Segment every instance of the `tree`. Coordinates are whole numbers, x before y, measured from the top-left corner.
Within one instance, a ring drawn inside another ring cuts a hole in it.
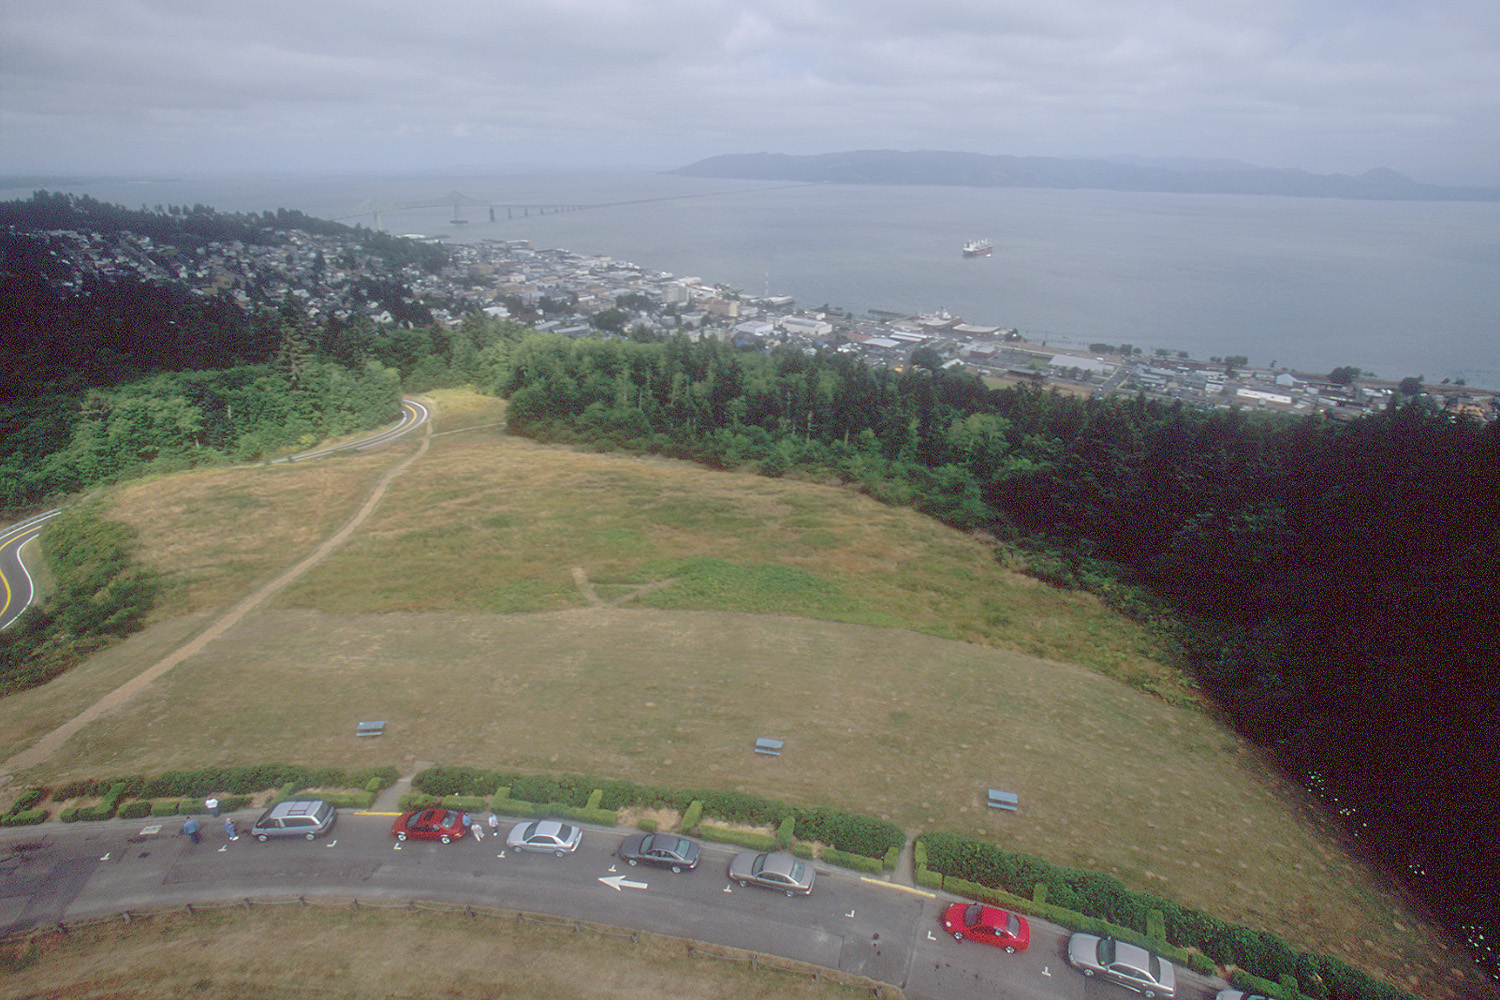
[[[1361,370],[1356,366],[1341,366],[1335,368],[1327,377],[1331,383],[1341,385],[1352,385],[1355,379],[1360,376]]]
[[[1398,390],[1403,396],[1416,396],[1423,393],[1425,384],[1425,376],[1409,376],[1399,381]]]

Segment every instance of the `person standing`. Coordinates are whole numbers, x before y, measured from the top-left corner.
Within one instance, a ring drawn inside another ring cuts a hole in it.
[[[233,819],[226,816],[224,823],[226,833],[231,841],[237,840],[237,834]]]
[[[196,844],[200,842],[199,824],[194,817],[189,816],[183,824],[182,832],[188,836],[192,843]]]
[[[211,817],[217,818],[219,814],[219,800],[215,797],[209,797],[205,802],[205,806]]]

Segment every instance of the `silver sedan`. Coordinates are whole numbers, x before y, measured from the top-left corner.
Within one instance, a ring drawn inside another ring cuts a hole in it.
[[[729,878],[742,886],[751,885],[782,891],[788,896],[810,894],[816,873],[811,865],[790,855],[780,854],[745,852],[737,855],[729,866]]]

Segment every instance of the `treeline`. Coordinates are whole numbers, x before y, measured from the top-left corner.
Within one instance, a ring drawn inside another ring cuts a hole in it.
[[[166,366],[161,343],[146,336],[146,346],[124,357],[120,380],[91,380],[87,370],[40,384],[0,404],[0,507],[14,508],[119,479],[146,469],[164,470],[225,461],[248,461],[398,418],[402,373],[384,362],[400,352],[375,327],[336,327],[313,323],[295,298],[276,311],[264,310],[241,323],[232,312],[221,327],[205,321],[204,340],[236,338],[241,349],[231,366],[140,374],[142,369]]]
[[[875,371],[850,358],[739,354],[717,342],[645,344],[535,336],[510,345],[490,387],[509,398],[510,429],[541,439],[660,453],[769,474],[833,475],[883,498],[916,506],[963,529],[982,529],[1026,553],[1034,572],[1062,585],[1091,587],[1128,612],[1175,636],[1184,657],[1240,729],[1274,752],[1290,775],[1314,791],[1459,933],[1476,923],[1500,928],[1500,888],[1490,864],[1500,824],[1500,756],[1493,751],[1493,720],[1500,716],[1500,517],[1500,430],[1434,411],[1416,399],[1346,425],[1320,415],[1293,417],[1204,410],[1137,399],[1079,399],[1025,385],[992,390],[972,376],[944,370],[936,353],[919,350],[903,372]]]

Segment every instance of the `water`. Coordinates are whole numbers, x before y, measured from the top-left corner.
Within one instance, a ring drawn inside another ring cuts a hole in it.
[[[383,224],[395,233],[449,234],[451,239],[525,238],[541,246],[603,254],[741,289],[791,295],[802,305],[917,312],[944,308],[972,323],[1018,327],[1028,338],[1062,346],[1128,342],[1147,350],[1186,351],[1196,358],[1244,354],[1254,363],[1317,373],[1352,364],[1382,377],[1464,378],[1469,384],[1500,389],[1500,204],[1360,201],[1088,191],[774,184],[675,177],[643,173],[583,174],[310,178],[282,176],[87,184],[63,188],[131,206],[200,203],[235,211],[294,208],[320,216],[340,215],[365,199],[436,200],[451,191],[502,203],[614,205],[579,211],[490,221],[481,206],[459,209],[467,224],[453,225],[451,207],[386,213]],[[980,236],[995,241],[991,258],[962,259],[961,244]]]

